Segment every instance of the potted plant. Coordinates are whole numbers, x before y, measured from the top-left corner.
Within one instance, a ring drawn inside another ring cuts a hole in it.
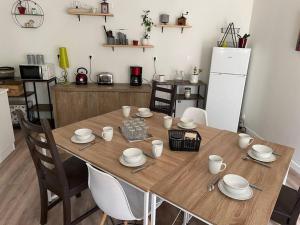
[[[142,45],[149,45],[150,34],[153,26],[154,24],[152,20],[149,16],[150,10],[144,10],[144,14],[140,17],[142,17],[142,24],[141,24],[144,28],[144,33],[142,41]]]

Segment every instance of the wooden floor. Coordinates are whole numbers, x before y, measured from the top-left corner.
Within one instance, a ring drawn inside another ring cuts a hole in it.
[[[39,193],[37,179],[33,163],[25,142],[20,132],[21,131],[16,131],[16,151],[12,154],[3,162],[0,165],[0,225],[38,225],[40,216]],[[90,192],[87,189],[83,194],[81,198],[75,199],[77,198],[72,199],[72,215],[76,217],[94,205]],[[177,209],[168,204],[164,203],[159,209],[157,213],[157,225],[171,225],[174,219],[178,213]],[[48,225],[62,225],[62,205],[60,204],[49,212],[48,217]],[[300,176],[291,170],[290,172],[288,180],[288,185],[297,189],[300,184]],[[99,224],[99,216],[101,212],[95,213],[79,224],[81,225],[94,225]],[[204,225],[199,220],[192,219],[189,225]],[[181,214],[178,220],[177,219],[176,225],[181,224],[182,218]],[[106,225],[112,225],[109,221]],[[270,221],[270,225],[276,224],[271,222]],[[300,221],[297,223],[300,225]]]

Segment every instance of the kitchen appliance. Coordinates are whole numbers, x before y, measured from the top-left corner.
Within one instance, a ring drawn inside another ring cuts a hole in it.
[[[21,78],[24,79],[39,79],[48,80],[54,77],[55,77],[55,69],[54,64],[35,65],[24,64],[19,66],[20,70]]]
[[[130,79],[130,85],[133,86],[141,86],[142,84],[142,67],[136,66],[131,66],[130,69],[130,74],[131,72]]]
[[[215,47],[213,51],[207,98],[207,103],[206,108],[208,115],[209,125],[216,128],[236,132],[238,128],[239,121],[244,91],[244,89],[248,71],[248,67],[251,53],[251,49],[227,48]]]
[[[101,73],[95,76],[97,76],[97,81],[98,85],[113,85],[113,74],[107,72],[103,72]]]
[[[12,67],[0,67],[0,79],[10,79],[14,78],[14,68]]]
[[[82,67],[81,67],[77,69],[76,81],[76,85],[87,85],[88,81],[88,70],[86,68]]]

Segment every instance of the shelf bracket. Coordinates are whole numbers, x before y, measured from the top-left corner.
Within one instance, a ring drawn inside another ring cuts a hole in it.
[[[115,50],[115,48],[113,46],[112,49],[113,53]]]
[[[182,34],[184,30],[184,29],[182,26],[181,31]]]
[[[164,27],[162,25],[161,30],[162,28],[162,34],[164,31]]]
[[[105,22],[106,24],[107,20],[107,16],[104,16]]]
[[[145,48],[143,48],[143,52],[145,52]]]
[[[81,21],[81,16],[79,15],[77,15],[79,22]]]

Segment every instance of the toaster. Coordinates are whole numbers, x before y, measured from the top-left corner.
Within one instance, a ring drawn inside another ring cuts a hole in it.
[[[103,72],[97,75],[97,81],[98,85],[113,85],[113,74],[107,72]]]

